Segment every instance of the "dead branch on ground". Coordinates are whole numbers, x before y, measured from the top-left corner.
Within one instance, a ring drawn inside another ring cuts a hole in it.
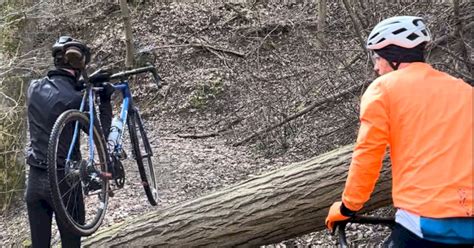
[[[321,100],[317,101],[298,112],[292,115],[280,122],[276,124],[266,128],[258,131],[238,142],[234,143],[233,146],[239,146],[252,140],[253,139],[277,128],[310,112],[318,107],[321,107],[330,102],[332,102],[339,98],[349,95],[367,85],[367,83],[363,83],[351,87],[348,89],[339,93],[331,95]]]
[[[226,131],[230,129],[234,126],[240,123],[245,118],[238,118],[225,125],[224,127],[216,131],[208,133],[192,134],[178,134],[177,136],[181,138],[196,139],[202,139],[219,136],[220,135]]]

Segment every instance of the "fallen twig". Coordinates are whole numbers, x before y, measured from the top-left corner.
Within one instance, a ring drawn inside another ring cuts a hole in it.
[[[225,125],[226,126],[214,132],[197,134],[178,134],[177,136],[181,138],[200,139],[208,138],[213,137],[219,136],[222,133],[228,130],[233,126],[241,122],[244,118],[239,118],[235,120]]]
[[[260,49],[260,48],[268,37],[278,28],[281,26],[279,24],[275,26],[271,31],[267,33],[265,37],[263,38],[258,46],[251,51],[246,54],[245,56],[247,57],[254,53],[256,51]]]

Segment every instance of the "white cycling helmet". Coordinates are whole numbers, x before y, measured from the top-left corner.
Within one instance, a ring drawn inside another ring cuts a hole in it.
[[[431,41],[431,35],[422,18],[413,16],[396,16],[384,20],[376,25],[371,32],[367,41],[367,49],[371,50],[375,50],[383,48],[389,45],[395,45],[401,47],[410,49],[415,47],[422,43]]]

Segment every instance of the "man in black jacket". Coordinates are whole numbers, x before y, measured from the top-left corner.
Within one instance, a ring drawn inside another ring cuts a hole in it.
[[[30,143],[28,149],[27,164],[31,166],[27,184],[26,199],[33,247],[50,247],[52,215],[54,211],[47,172],[46,156],[48,148],[49,137],[56,119],[65,111],[71,109],[79,109],[82,98],[81,90],[85,88],[84,82],[80,81],[80,68],[84,68],[90,62],[90,52],[88,47],[79,41],[63,35],[53,46],[52,53],[54,60],[55,69],[48,72],[46,77],[32,81],[28,89],[27,98],[27,109],[30,137]],[[110,98],[114,90],[112,86],[106,82],[110,77],[110,73],[104,72],[90,78],[90,82],[105,88],[99,93],[100,103],[99,107],[101,124],[105,135],[109,132],[112,114],[112,109]],[[72,233],[62,224],[60,220],[56,219],[61,237],[62,247],[80,247],[80,237]],[[72,190],[76,205],[73,217],[79,222],[84,221],[85,215],[81,185]],[[66,50],[73,53],[80,60],[73,62],[65,58]],[[58,161],[59,164],[65,161]],[[73,129],[68,131],[72,133]]]

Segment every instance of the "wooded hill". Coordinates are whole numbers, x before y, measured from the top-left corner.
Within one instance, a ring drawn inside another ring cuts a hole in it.
[[[353,143],[356,135],[359,97],[374,76],[371,70],[371,64],[363,45],[365,38],[375,24],[386,17],[397,15],[421,15],[428,23],[435,41],[430,45],[429,60],[434,66],[472,83],[474,78],[472,62],[473,5],[468,1],[362,1],[351,0],[331,1],[291,1],[283,3],[262,0],[219,3],[196,3],[188,1],[127,1],[129,6],[136,66],[153,60],[162,77],[169,84],[160,92],[145,83],[133,86],[140,106],[149,120],[166,119],[177,123],[171,128],[179,137],[199,139],[217,137],[236,147],[245,146],[257,154],[271,158],[283,158],[289,162],[302,161]],[[26,133],[24,114],[24,93],[29,79],[42,76],[51,64],[50,47],[58,36],[68,34],[82,39],[92,46],[93,56],[90,71],[104,66],[116,70],[125,68],[125,47],[122,16],[118,2],[77,1],[64,4],[54,1],[3,1],[0,6],[0,206],[10,205],[13,196],[22,196],[24,170],[23,155]],[[159,217],[173,208],[156,213]]]

